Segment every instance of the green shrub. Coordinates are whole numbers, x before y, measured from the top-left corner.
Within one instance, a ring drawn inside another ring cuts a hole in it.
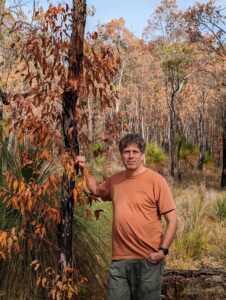
[[[92,154],[93,152],[94,157],[96,157],[104,153],[105,149],[103,142],[99,141],[95,141],[97,142],[94,142],[91,148]]]
[[[158,163],[167,161],[168,158],[166,154],[162,148],[157,145],[153,143],[148,143],[146,147],[146,162],[147,164]]]
[[[216,204],[216,211],[217,217],[221,220],[222,220],[226,219],[226,198],[222,198],[224,199],[219,199]]]
[[[104,168],[104,166],[106,163],[106,158],[103,156],[99,156],[95,158],[94,162],[96,167],[99,168]]]
[[[210,163],[214,163],[214,156],[207,151],[205,151],[204,159],[204,163],[209,164]]]
[[[187,156],[194,156],[198,155],[199,151],[199,149],[198,145],[195,145],[191,143],[187,142],[187,143],[182,144],[180,151],[180,158],[181,160],[185,160],[189,157]]]

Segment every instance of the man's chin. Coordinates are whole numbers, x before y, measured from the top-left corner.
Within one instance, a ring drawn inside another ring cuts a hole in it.
[[[137,169],[137,166],[133,165],[126,165],[126,169],[129,170],[133,170]]]

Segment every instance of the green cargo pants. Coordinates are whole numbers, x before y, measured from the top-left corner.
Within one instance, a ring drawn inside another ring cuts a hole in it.
[[[149,260],[145,259],[129,259],[127,260],[116,260],[112,261],[108,281],[108,294],[107,299],[110,300],[159,300],[161,296],[162,275],[164,270],[164,261],[157,264],[152,264]]]

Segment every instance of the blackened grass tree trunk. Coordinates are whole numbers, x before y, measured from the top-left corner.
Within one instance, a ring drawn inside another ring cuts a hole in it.
[[[3,159],[2,155],[3,151],[2,152],[3,148],[3,144],[2,146],[3,140],[3,123],[2,125],[3,117],[3,105],[2,96],[2,92],[0,89],[0,173],[1,171],[0,176],[0,189],[2,186],[2,180],[3,164]]]
[[[68,72],[68,81],[70,83],[63,93],[62,112],[62,125],[65,148],[68,154],[75,158],[79,153],[79,145],[76,120],[76,105],[79,95],[79,91],[78,87],[79,83],[79,78],[83,71],[83,52],[84,36],[86,17],[86,0],[73,0],[72,9],[72,22],[71,45],[68,54],[69,69]],[[65,171],[64,171],[62,183],[61,212],[61,221],[59,225],[58,237],[60,252],[59,267],[62,272],[66,267],[72,268],[72,239],[73,217],[74,201],[73,194],[73,190],[75,186],[75,178]]]

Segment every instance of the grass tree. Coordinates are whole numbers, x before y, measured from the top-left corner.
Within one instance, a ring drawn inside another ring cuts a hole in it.
[[[40,149],[35,149],[25,138],[20,142],[15,135],[11,139],[3,141],[3,171],[0,202],[0,254],[1,258],[0,279],[0,295],[6,299],[44,299],[47,295],[54,300],[54,288],[55,296],[60,294],[60,284],[58,288],[54,285],[58,271],[58,254],[59,250],[58,239],[59,204],[61,196],[61,186],[54,183],[54,178],[58,178],[57,183],[62,170],[62,164],[56,159],[49,162],[44,158],[38,160],[32,160],[33,164],[23,165],[22,157],[25,152],[32,158]],[[102,226],[106,226],[110,217],[108,215],[99,222],[92,220],[87,221],[85,217],[87,206],[82,206],[73,211],[74,221],[72,233],[75,240],[72,247],[73,264],[76,268],[77,281],[73,288],[81,289],[81,293],[88,297],[93,294],[94,290],[104,292],[104,270],[109,258],[106,250],[110,247],[99,234]],[[27,196],[29,190],[33,203],[30,211]],[[25,202],[18,197],[20,190]],[[84,283],[85,289],[79,286],[80,282]],[[45,194],[40,191],[45,189]],[[21,191],[23,187],[25,192]]]

